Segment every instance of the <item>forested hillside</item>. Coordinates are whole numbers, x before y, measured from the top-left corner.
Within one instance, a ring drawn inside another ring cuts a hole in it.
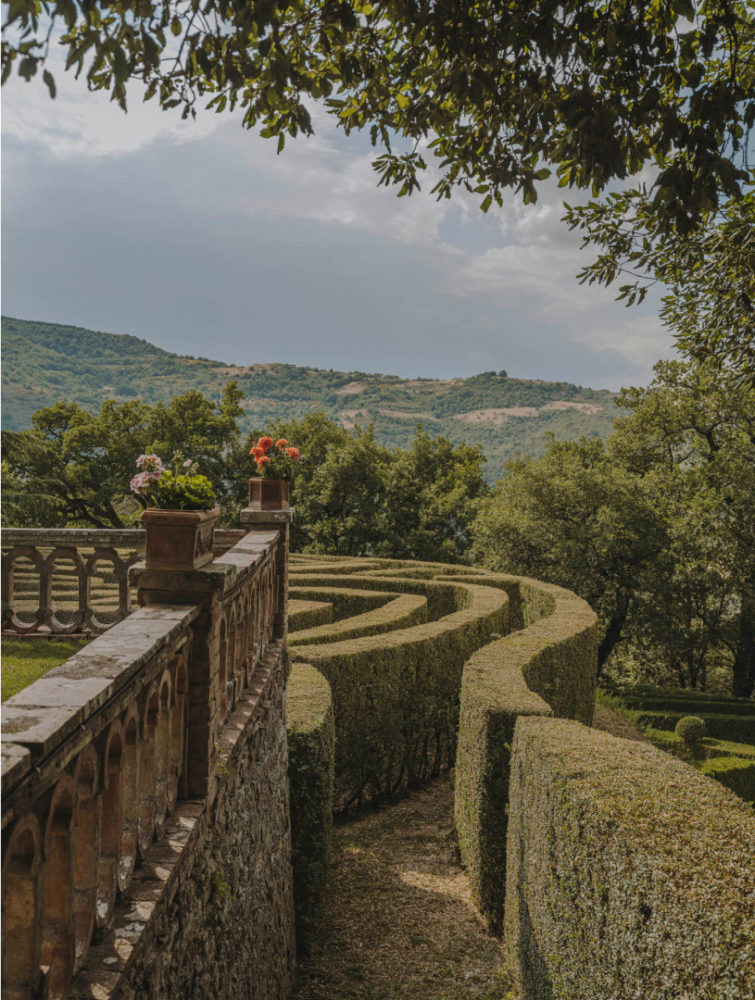
[[[34,410],[61,400],[73,400],[95,413],[104,399],[162,401],[195,388],[210,398],[218,398],[224,386],[234,379],[245,394],[245,417],[240,422],[242,430],[262,427],[273,419],[297,418],[319,409],[346,427],[374,425],[377,440],[392,447],[410,445],[419,422],[433,434],[443,434],[455,443],[481,444],[488,459],[487,476],[492,480],[500,476],[502,463],[518,452],[544,454],[546,431],[562,439],[610,433],[615,415],[614,395],[606,390],[593,390],[562,382],[546,382],[509,378],[505,372],[486,372],[469,378],[405,380],[397,376],[315,369],[286,364],[229,365],[219,361],[174,355],[136,337],[96,332],[80,328],[3,317],[3,428],[13,429],[29,428]]]

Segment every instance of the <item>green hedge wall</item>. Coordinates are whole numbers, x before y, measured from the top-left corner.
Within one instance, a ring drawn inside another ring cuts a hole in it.
[[[583,600],[560,588],[509,577],[508,586],[521,591],[512,598],[520,621],[534,621],[526,628],[477,651],[465,665],[462,677],[459,735],[456,762],[455,823],[462,860],[470,875],[473,897],[494,933],[502,928],[505,887],[506,841],[510,748],[516,721],[520,715],[565,716],[591,723],[597,667],[597,627],[595,614]],[[548,617],[538,616],[550,610]]]
[[[755,716],[744,715],[744,716],[727,715],[715,713],[696,712],[706,723],[706,734],[714,738],[745,743],[755,744]],[[668,729],[673,730],[678,720],[689,713],[664,710],[656,711],[642,711],[632,712],[631,715],[637,725],[658,729]]]
[[[427,619],[427,597],[419,594],[403,594],[394,598],[378,608],[334,623],[308,629],[290,636],[289,643],[299,646],[314,643],[328,643],[361,636],[375,635],[394,629],[399,629],[425,623]]]
[[[755,760],[738,756],[715,757],[699,764],[699,770],[704,774],[715,779],[732,791],[746,802],[755,805]]]
[[[297,951],[301,958],[308,953],[321,923],[331,852],[335,737],[334,718],[330,687],[324,677],[310,665],[298,663],[293,665],[288,683],[287,722],[292,839],[292,851]]]
[[[300,586],[296,578],[292,576],[290,581],[289,592],[290,598],[329,602],[333,609],[333,619],[337,621],[343,618],[363,613],[369,610],[380,607],[395,596],[392,592],[359,589],[342,586],[335,587],[319,586]]]
[[[627,741],[563,720],[522,718],[517,721],[512,749],[505,942],[522,1000],[738,1000],[755,995],[755,882],[755,823],[751,809],[726,790],[673,757],[646,744]]]
[[[396,576],[369,576],[344,574],[333,578],[302,573],[290,577],[290,592],[307,596],[313,591],[327,588],[331,600],[336,601],[340,589],[346,599],[360,591],[391,592],[382,594],[384,602],[400,593],[421,594],[426,596],[428,604],[428,618],[434,620],[450,614],[464,607],[469,598],[468,588],[454,581],[413,579]],[[374,605],[354,606],[345,613],[354,614],[368,610]],[[336,618],[342,617],[336,606]]]
[[[298,599],[289,600],[288,611],[288,625],[290,633],[299,630],[303,630],[329,623],[333,621],[334,611],[332,603],[325,601]]]
[[[403,787],[417,785],[451,763],[455,754],[460,682],[463,664],[473,652],[507,629],[507,594],[497,589],[476,585],[380,578],[372,580],[359,578],[344,581],[362,586],[389,587],[398,591],[427,594],[429,605],[462,608],[429,623],[373,636],[290,649],[292,657],[312,663],[331,683],[337,732],[335,805],[338,810],[385,799]]]

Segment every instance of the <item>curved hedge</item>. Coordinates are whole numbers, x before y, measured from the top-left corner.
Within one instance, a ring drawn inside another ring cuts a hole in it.
[[[427,622],[427,599],[424,595],[412,594],[403,594],[392,599],[380,607],[356,616],[320,627],[309,628],[290,637],[290,643],[297,646],[320,642],[327,643],[346,639],[378,634],[394,629],[399,629]]]
[[[736,1000],[755,995],[755,881],[755,824],[751,809],[726,790],[675,758],[646,744],[627,741],[563,720],[524,718],[517,720],[512,750],[505,942],[523,1000]]]
[[[520,622],[532,624],[477,651],[465,665],[462,677],[459,732],[456,765],[455,820],[461,858],[470,875],[473,897],[494,932],[500,932],[503,920],[506,862],[506,835],[511,742],[517,717],[524,715],[568,717],[591,723],[597,670],[597,623],[595,614],[584,601],[564,589],[502,574],[498,582],[517,594],[511,601]]]
[[[300,956],[307,954],[320,926],[331,854],[333,786],[335,751],[335,732],[332,699],[328,683],[318,671],[306,664],[293,664],[288,682],[287,725],[294,889],[297,950]]]
[[[461,668],[473,651],[507,629],[507,595],[499,589],[464,583],[386,577],[346,576],[339,578],[344,586],[373,587],[428,595],[428,612],[451,611],[436,620],[391,632],[291,649],[292,657],[308,661],[325,675],[332,688],[337,732],[336,763],[336,805],[338,809],[387,798],[402,787],[420,783],[454,760]],[[312,582],[309,576],[293,581],[292,586]]]
[[[300,599],[293,599],[288,602],[288,622],[289,632],[311,628],[332,622],[334,617],[333,604],[327,601],[323,601]]]

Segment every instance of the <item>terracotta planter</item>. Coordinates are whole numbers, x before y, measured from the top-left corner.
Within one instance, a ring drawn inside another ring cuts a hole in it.
[[[210,510],[185,511],[150,508],[142,512],[141,519],[146,529],[146,560],[148,569],[193,570],[213,560],[213,539],[214,527],[220,513],[219,507]]]
[[[288,481],[283,479],[249,478],[249,508],[257,510],[287,509],[289,505]]]

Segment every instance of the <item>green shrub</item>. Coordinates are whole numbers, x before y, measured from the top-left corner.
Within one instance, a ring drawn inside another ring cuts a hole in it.
[[[713,738],[742,743],[755,744],[755,717],[748,715],[728,715],[713,713],[699,712],[699,716],[705,722],[707,734]],[[635,725],[657,729],[668,729],[673,731],[676,724],[685,713],[678,712],[642,710],[631,713]]]
[[[706,728],[704,720],[697,716],[683,716],[676,724],[674,731],[676,735],[686,743],[690,745],[699,743],[706,734]]]
[[[752,873],[755,868],[755,822],[749,807],[686,764],[643,743],[627,741],[564,720],[523,718],[517,721],[512,749],[505,924],[505,941],[521,996],[570,1000],[698,1000],[736,1000],[755,995],[755,967],[752,962],[755,920]]]
[[[737,756],[730,756],[726,757],[716,757],[703,762],[699,766],[699,770],[704,774],[715,779],[735,793],[739,797],[745,801],[755,805],[755,759],[748,759]]]
[[[494,933],[501,929],[505,888],[506,843],[510,749],[517,718],[522,715],[555,715],[577,718],[588,723],[592,720],[597,662],[597,628],[595,615],[585,602],[561,588],[521,580],[521,591],[512,600],[518,607],[520,620],[533,621],[528,627],[478,650],[466,663],[463,671],[456,771],[455,821],[462,861],[470,875],[473,897]],[[517,578],[510,577],[507,584],[518,587]],[[541,616],[544,609],[551,613]]]
[[[318,671],[306,664],[294,664],[289,679],[287,705],[287,733],[288,737],[293,869],[297,951],[301,958],[308,953],[321,925],[332,844],[332,819],[335,736],[332,700],[328,683]]]

